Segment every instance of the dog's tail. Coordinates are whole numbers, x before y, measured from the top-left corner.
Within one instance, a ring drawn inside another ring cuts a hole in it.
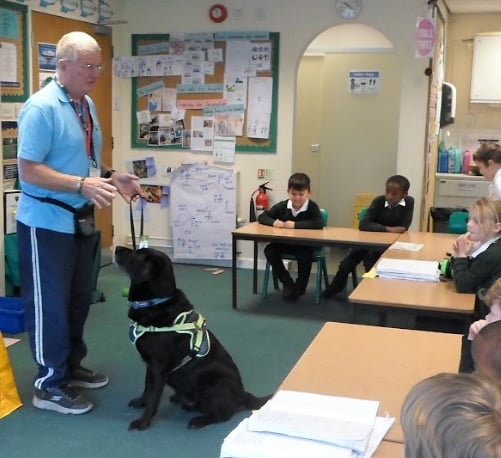
[[[244,392],[244,404],[247,409],[252,410],[258,409],[262,407],[272,396],[271,394],[266,396],[260,397],[254,396],[253,394],[246,392]]]

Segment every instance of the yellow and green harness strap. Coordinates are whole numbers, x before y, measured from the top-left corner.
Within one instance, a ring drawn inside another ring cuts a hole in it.
[[[190,356],[203,357],[209,353],[210,349],[210,338],[208,332],[205,318],[198,312],[191,310],[179,314],[175,319],[172,326],[168,327],[158,327],[152,326],[146,327],[132,321],[129,327],[129,337],[132,343],[136,344],[137,340],[146,333],[167,332],[174,332],[190,335]]]

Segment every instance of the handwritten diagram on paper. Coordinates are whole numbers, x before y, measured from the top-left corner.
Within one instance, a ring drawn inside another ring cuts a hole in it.
[[[232,247],[231,232],[236,226],[236,174],[231,170],[199,164],[178,167],[174,172],[171,181],[171,207],[174,259],[199,259],[230,260]]]

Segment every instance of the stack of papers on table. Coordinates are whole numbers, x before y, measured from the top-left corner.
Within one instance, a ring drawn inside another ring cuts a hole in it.
[[[440,274],[437,261],[412,260],[402,259],[382,258],[378,263],[376,269],[376,273],[379,277],[388,278],[411,280],[434,282],[438,282],[439,280]]]
[[[250,417],[244,420],[225,438],[221,450],[220,458],[338,458],[371,457],[386,433],[393,423],[394,419],[376,417],[379,402],[288,391],[279,391],[272,399]]]

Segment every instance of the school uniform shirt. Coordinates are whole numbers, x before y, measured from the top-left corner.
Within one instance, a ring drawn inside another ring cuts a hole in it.
[[[282,221],[294,221],[297,229],[323,229],[323,219],[318,205],[313,201],[309,199],[297,213],[293,210],[291,200],[289,199],[276,203],[269,210],[264,212],[258,217],[258,222],[264,225],[273,226],[274,221],[278,219]]]
[[[453,277],[457,292],[464,293],[475,293],[481,288],[489,288],[494,281],[501,276],[501,238],[496,238],[476,249],[472,256],[466,257],[451,257],[451,265],[453,272]]]
[[[390,206],[386,200],[385,195],[380,195],[374,199],[367,210],[366,214],[359,223],[359,230],[375,232],[386,232],[386,227],[391,227],[402,226],[408,229],[412,222],[414,206],[414,198],[410,196],[406,196],[396,205]]]
[[[501,199],[501,168],[499,168],[494,175],[492,183],[489,185],[489,189],[490,195],[491,195],[498,199]]]

